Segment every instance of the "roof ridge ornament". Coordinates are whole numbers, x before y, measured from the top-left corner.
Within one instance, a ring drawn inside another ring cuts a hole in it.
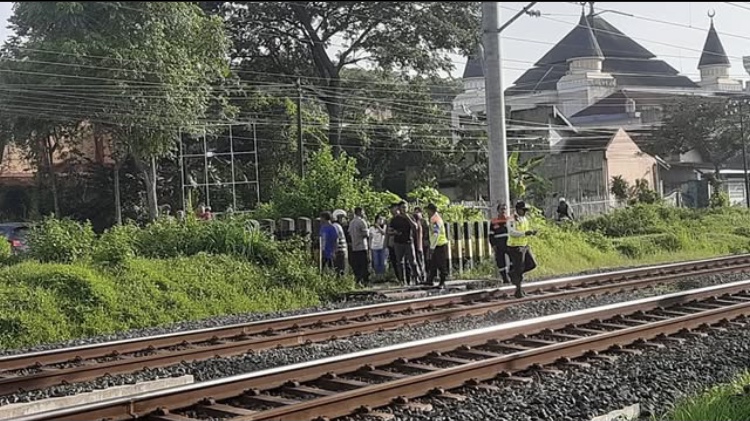
[[[714,9],[710,9],[707,11],[707,15],[710,19],[712,24],[713,24],[713,20],[716,14],[715,10]]]

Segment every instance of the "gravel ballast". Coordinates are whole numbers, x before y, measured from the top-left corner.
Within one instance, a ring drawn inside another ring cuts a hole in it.
[[[532,302],[512,308],[478,317],[468,317],[400,329],[296,347],[262,351],[258,353],[226,358],[217,358],[191,363],[185,363],[163,368],[144,370],[130,374],[108,377],[82,383],[55,386],[46,390],[29,391],[0,397],[0,405],[18,402],[24,402],[73,394],[120,385],[152,380],[158,378],[191,374],[198,382],[270,368],[385,346],[505,323],[511,321],[610,304],[677,291],[743,280],[747,275],[738,274],[724,276],[712,275],[653,288],[604,296],[542,302]]]
[[[642,421],[647,421],[664,414],[679,400],[699,393],[714,385],[731,381],[750,367],[750,329],[730,328],[725,332],[713,332],[708,337],[691,339],[679,345],[671,344],[665,349],[643,351],[641,355],[619,355],[614,362],[588,361],[591,366],[587,368],[565,368],[560,376],[533,373],[534,383],[493,382],[502,389],[498,391],[464,388],[453,392],[468,397],[462,402],[440,399],[418,400],[432,405],[432,411],[422,412],[395,407],[385,408],[381,411],[394,413],[396,419],[406,421],[468,421],[483,420],[506,421],[539,421],[544,420],[567,421],[585,421],[634,404],[640,404]],[[368,417],[346,417],[339,421],[363,421]]]

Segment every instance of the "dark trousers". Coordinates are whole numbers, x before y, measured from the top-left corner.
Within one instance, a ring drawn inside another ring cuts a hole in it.
[[[397,265],[404,267],[404,284],[408,285],[420,282],[421,274],[417,266],[417,260],[416,260],[414,247],[412,243],[404,244],[394,243],[394,249],[396,256]]]
[[[508,256],[508,248],[504,246],[496,246],[494,249],[495,255],[496,265],[504,282],[509,282],[509,274],[510,268],[506,256]]]
[[[332,257],[328,258],[324,257],[322,257],[322,267],[324,270],[328,269],[333,270],[334,268],[334,258]]]
[[[337,250],[334,255],[333,264],[334,268],[339,276],[344,276],[346,269],[347,254],[346,250]]]
[[[440,271],[440,286],[444,285],[448,278],[448,245],[436,246],[431,252],[430,256],[429,273],[427,283],[434,284],[434,281]]]
[[[369,273],[368,250],[362,250],[360,251],[351,251],[351,262],[352,270],[354,274],[356,281],[361,283],[365,285],[369,283]]]
[[[529,246],[522,246],[520,247],[508,247],[508,252],[511,262],[510,279],[515,286],[520,287],[523,280],[523,276],[526,270],[526,261],[529,250]]]
[[[398,264],[394,247],[388,247],[388,260],[390,265],[393,269],[396,277],[399,282],[403,284],[404,282],[404,277],[403,268]]]

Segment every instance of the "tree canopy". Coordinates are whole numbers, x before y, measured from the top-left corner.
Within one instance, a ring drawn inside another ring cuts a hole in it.
[[[478,41],[480,16],[479,2],[359,2],[203,2],[204,8],[223,17],[228,24],[234,43],[232,54],[234,61],[254,79],[277,78],[281,75],[293,75],[305,77],[325,107],[329,118],[329,141],[336,151],[340,151],[344,95],[341,80],[342,72],[346,66],[366,65],[379,70],[404,72],[413,71],[427,75],[453,70],[450,52],[472,50]]]
[[[9,23],[16,34],[6,45],[2,56],[0,80],[4,86],[18,87],[5,90],[0,101],[0,110],[13,121],[41,121],[77,127],[85,121],[107,134],[113,150],[136,158],[149,191],[149,209],[156,214],[156,201],[153,172],[144,165],[153,157],[165,155],[175,147],[178,129],[193,127],[203,121],[210,106],[216,99],[213,84],[228,75],[228,41],[220,19],[207,17],[196,4],[180,2],[18,2]]]
[[[738,154],[742,144],[739,127],[739,110],[734,103],[726,98],[687,96],[679,99],[669,104],[665,107],[662,125],[656,136],[657,141],[652,147],[657,153],[666,154],[680,154],[692,151],[698,152],[704,160],[712,164],[717,174],[721,166]],[[749,107],[745,106],[745,114]],[[749,121],[746,113],[745,120]]]

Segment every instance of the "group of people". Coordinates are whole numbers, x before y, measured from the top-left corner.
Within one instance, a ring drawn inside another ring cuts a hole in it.
[[[417,284],[432,285],[439,274],[439,287],[444,287],[448,276],[448,239],[445,225],[434,204],[430,204],[425,208],[429,217],[425,219],[421,208],[415,208],[413,212],[409,212],[405,201],[390,205],[391,218],[387,223],[383,215],[376,216],[374,225],[370,227],[366,220],[366,215],[361,207],[355,208],[352,220],[348,222],[345,210],[337,210],[332,213],[325,212],[321,214],[321,227],[320,232],[323,267],[332,269],[343,276],[348,261],[356,279],[362,285],[370,284],[370,261],[376,277],[383,279],[385,275],[387,260],[393,268],[397,278],[403,285],[413,285]]]
[[[504,283],[511,283],[516,286],[515,296],[520,299],[524,294],[521,286],[524,274],[534,269],[537,265],[529,245],[529,238],[536,235],[537,231],[532,229],[527,214],[529,208],[523,200],[516,203],[514,215],[508,215],[506,204],[500,204],[497,209],[498,215],[491,222],[490,242],[494,250],[497,266],[500,276]]]

